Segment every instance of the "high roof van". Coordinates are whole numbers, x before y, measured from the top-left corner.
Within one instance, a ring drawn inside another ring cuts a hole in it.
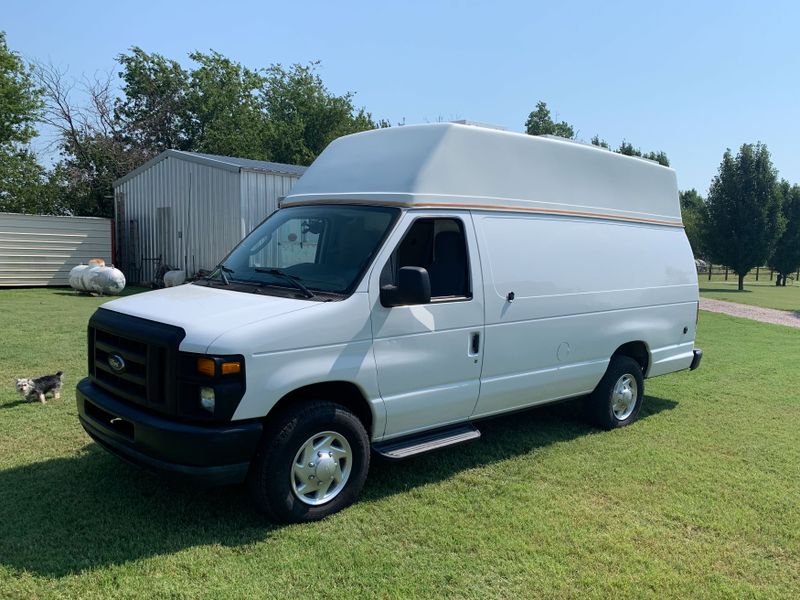
[[[632,424],[641,410],[645,379],[697,367],[703,354],[694,345],[699,294],[693,256],[682,225],[674,171],[655,163],[576,143],[457,124],[434,124],[377,130],[338,138],[318,157],[277,210],[238,245],[208,277],[181,286],[129,296],[106,303],[91,317],[88,330],[89,375],[76,386],[80,421],[89,435],[107,450],[131,462],[163,472],[219,483],[247,482],[258,508],[281,522],[321,519],[353,502],[363,487],[372,456],[398,459],[476,439],[482,418],[584,396],[587,413],[596,425],[608,430]]]

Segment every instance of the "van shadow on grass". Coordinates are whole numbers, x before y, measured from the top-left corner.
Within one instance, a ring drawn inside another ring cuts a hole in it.
[[[242,487],[206,488],[171,483],[120,461],[94,444],[89,444],[75,457],[53,459],[0,472],[0,562],[10,568],[50,577],[59,577],[83,571],[174,552],[199,545],[212,544],[234,547],[268,539],[279,527],[256,513]],[[575,439],[595,431],[580,420],[579,403],[570,402],[482,422],[482,439],[476,442],[397,463],[374,460],[362,498],[373,501],[447,478],[463,470],[494,463],[560,442]],[[647,396],[640,417],[645,419],[677,406],[675,401]]]
[[[752,293],[752,290],[744,289],[746,290],[739,290],[735,287],[721,288],[704,288],[703,287],[699,288],[699,293],[722,293],[734,295],[741,294],[745,294]]]

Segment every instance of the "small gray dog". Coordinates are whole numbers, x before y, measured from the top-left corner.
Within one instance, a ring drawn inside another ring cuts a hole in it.
[[[16,379],[16,390],[27,400],[33,401],[37,399],[42,403],[46,403],[46,395],[52,394],[55,400],[60,398],[60,392],[62,385],[62,380],[63,372],[60,371],[55,374],[42,376],[42,377],[32,379],[28,378]]]

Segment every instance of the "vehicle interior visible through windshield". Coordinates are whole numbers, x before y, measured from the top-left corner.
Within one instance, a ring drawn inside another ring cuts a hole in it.
[[[285,208],[277,211],[252,232],[219,266],[217,271],[233,283],[252,283],[264,287],[295,288],[307,297],[313,297],[315,292],[349,294],[355,286],[399,213],[399,209],[370,206],[333,206],[320,205]]]

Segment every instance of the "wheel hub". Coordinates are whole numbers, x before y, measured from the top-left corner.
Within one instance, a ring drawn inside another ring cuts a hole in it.
[[[634,376],[630,374],[624,374],[617,381],[612,392],[611,398],[612,410],[615,417],[621,421],[627,419],[633,412],[636,406],[638,395],[638,385]]]
[[[292,490],[296,497],[304,503],[314,506],[324,504],[334,499],[345,487],[350,475],[353,459],[350,444],[344,436],[334,431],[325,431],[314,435],[301,445],[295,456],[290,475]]]

